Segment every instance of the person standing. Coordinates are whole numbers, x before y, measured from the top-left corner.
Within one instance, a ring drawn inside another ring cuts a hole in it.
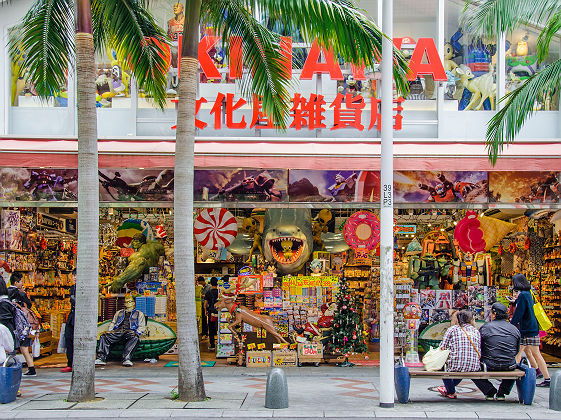
[[[210,351],[216,351],[215,342],[215,337],[217,333],[218,325],[218,313],[215,307],[215,303],[217,302],[218,298],[218,280],[216,277],[212,277],[210,281],[210,289],[205,295],[205,311],[208,316],[209,350]]]
[[[8,289],[8,293],[9,299],[17,304],[30,310],[32,306],[32,302],[27,295],[24,288],[24,282],[22,274],[19,272],[13,272],[10,278],[11,285]],[[19,347],[20,351],[24,357],[28,368],[27,372],[22,375],[26,376],[36,376],[36,371],[34,365],[33,357],[29,350],[29,349],[32,344],[35,337],[28,337],[19,342]],[[31,330],[29,333],[33,335],[39,331],[36,331]]]
[[[550,387],[550,376],[544,359],[540,352],[539,347],[541,343],[539,335],[539,327],[538,322],[533,310],[534,300],[531,293],[531,285],[524,275],[519,273],[512,276],[513,296],[515,300],[516,307],[510,323],[518,328],[522,337],[520,350],[516,357],[517,364],[522,360],[522,352],[525,353],[532,367],[539,368],[544,377],[544,381],[535,386],[542,387]]]
[[[5,283],[6,282],[0,279],[0,324],[4,325],[10,332],[13,338],[14,348],[18,348],[18,341],[15,335],[15,321],[16,311],[15,307],[10,300],[8,294],[8,288]]]
[[[61,372],[72,372],[73,361],[74,345],[73,339],[74,339],[75,312],[76,290],[75,280],[76,276],[76,269],[72,273],[74,280],[74,284],[70,288],[70,299],[71,309],[67,317],[64,333],[67,361],[67,367],[61,369]]]
[[[447,330],[441,343],[439,348],[451,350],[446,363],[446,370],[450,372],[471,372],[480,371],[480,365],[481,343],[480,333],[474,325],[473,314],[468,310],[460,310],[452,319],[452,326]],[[461,382],[461,379],[443,379],[444,386],[436,388],[442,396],[452,399],[457,399],[455,387]]]
[[[200,292],[200,296],[201,324],[201,338],[204,339],[208,337],[208,317],[205,310],[205,299],[206,293],[210,290],[211,286],[207,284],[203,276],[199,276],[197,279],[198,288],[199,286],[201,288]]]
[[[481,337],[481,360],[487,367],[487,371],[511,371],[517,368],[516,356],[520,350],[521,335],[519,331],[515,326],[508,322],[507,315],[508,310],[506,306],[500,302],[496,302],[492,305],[491,312],[491,317],[492,321],[485,324],[479,329]],[[504,401],[506,395],[509,395],[515,383],[515,379],[503,379],[498,389],[498,391],[488,379],[473,380],[477,387],[481,390],[488,400],[493,400]]]

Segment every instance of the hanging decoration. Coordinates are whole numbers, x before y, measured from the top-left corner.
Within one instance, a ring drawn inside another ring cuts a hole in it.
[[[378,218],[374,213],[367,211],[359,211],[350,216],[345,223],[343,230],[345,241],[352,249],[363,249],[372,250],[378,247],[380,240],[380,222]]]
[[[196,238],[200,245],[208,249],[215,250],[228,247],[236,237],[238,229],[237,222],[234,216],[228,210],[221,208],[215,208],[213,209],[206,209],[202,210],[195,220],[194,225],[194,233]]]
[[[127,219],[118,227],[117,232],[117,240],[116,244],[121,247],[130,247],[133,238],[135,234],[141,233],[145,236],[147,241],[151,241],[155,240],[155,236],[153,231],[147,221],[136,219]]]
[[[473,211],[468,211],[463,219],[459,221],[455,229],[454,236],[455,240],[457,240],[460,247],[464,252],[474,253],[486,251],[490,249],[516,227],[515,224],[506,222],[501,220],[485,216],[478,217],[477,213]]]

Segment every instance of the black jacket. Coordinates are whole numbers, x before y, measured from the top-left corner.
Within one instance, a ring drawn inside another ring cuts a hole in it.
[[[31,301],[25,292],[21,291],[17,288],[14,286],[9,286],[8,289],[8,295],[9,299],[16,302],[17,303],[22,307],[24,303],[27,307],[27,308],[31,308],[32,307],[32,303]]]
[[[8,328],[14,337],[15,325],[15,307],[11,302],[4,298],[0,299],[0,323]]]
[[[516,364],[515,356],[518,352],[520,347],[521,335],[518,329],[506,320],[497,320],[485,324],[479,330],[481,337],[481,361],[485,363],[489,369],[505,368]]]

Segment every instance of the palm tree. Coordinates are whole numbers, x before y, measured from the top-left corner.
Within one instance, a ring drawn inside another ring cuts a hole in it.
[[[508,33],[518,28],[519,24],[530,23],[540,24],[544,26],[538,38],[538,59],[541,63],[548,57],[550,44],[553,37],[558,35],[561,27],[561,0],[487,0],[474,3],[466,0],[462,20],[467,30],[487,38],[494,38],[496,34],[504,32]],[[486,142],[490,161],[494,165],[505,144],[512,143],[524,125],[525,121],[534,114],[534,105],[536,100],[541,100],[544,96],[559,90],[561,83],[561,59],[558,59],[545,68],[529,78],[520,86],[500,99],[505,105],[489,122],[486,135]]]
[[[242,37],[244,62],[249,71],[242,83],[242,93],[250,98],[254,94],[261,96],[264,110],[280,128],[284,128],[290,100],[288,90],[291,81],[284,78],[283,59],[279,36],[255,18],[253,11],[257,10],[267,16],[270,22],[281,22],[286,28],[298,28],[307,42],[316,38],[321,46],[331,46],[336,54],[348,62],[373,66],[375,57],[381,57],[382,32],[348,0],[186,0],[185,19],[181,57],[181,75],[177,121],[175,161],[174,236],[175,265],[179,361],[179,399],[188,401],[205,399],[196,325],[196,312],[194,291],[193,191],[195,119],[195,106],[198,81],[198,60],[199,24],[202,20],[221,34],[225,47],[230,36]],[[400,53],[396,51],[394,73],[397,90],[404,94],[408,87],[406,79],[407,64]]]
[[[163,48],[166,42],[166,35],[157,25],[140,0],[36,0],[21,22],[18,35],[11,41],[10,50],[13,56],[19,49],[27,54],[22,68],[29,70],[29,77],[40,97],[47,98],[66,83],[66,70],[76,65],[78,136],[78,245],[76,295],[75,349],[71,387],[68,397],[68,401],[86,401],[95,399],[95,370],[94,365],[97,331],[99,191],[98,170],[97,123],[95,88],[96,69],[94,51],[105,51],[106,46],[112,46],[120,57],[126,57],[127,62],[139,85],[152,95],[161,108],[165,102],[166,62]]]

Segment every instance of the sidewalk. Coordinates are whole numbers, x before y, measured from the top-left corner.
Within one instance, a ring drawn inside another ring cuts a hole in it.
[[[252,419],[277,417],[290,418],[385,418],[416,419],[420,418],[457,419],[561,419],[561,412],[548,410],[549,389],[537,388],[533,406],[527,406],[518,404],[515,389],[505,402],[487,402],[470,380],[458,386],[458,400],[444,400],[435,389],[441,383],[430,379],[416,379],[411,382],[411,403],[404,405],[398,404],[392,409],[379,409],[378,390],[380,386],[378,368],[354,368],[320,367],[286,368],[289,390],[289,409],[271,410],[264,408],[264,401],[267,370],[232,367],[217,367],[203,368],[207,395],[210,399],[201,402],[187,403],[171,400],[171,392],[177,384],[177,368],[148,368],[138,363],[132,368],[127,369],[110,365],[105,368],[96,370],[96,383],[97,401],[85,403],[70,403],[65,401],[71,380],[70,374],[60,373],[58,369],[38,369],[38,377],[22,379],[22,397],[12,403],[0,405],[0,419],[76,418],[103,419],[122,417],[135,418],[205,418]]]

